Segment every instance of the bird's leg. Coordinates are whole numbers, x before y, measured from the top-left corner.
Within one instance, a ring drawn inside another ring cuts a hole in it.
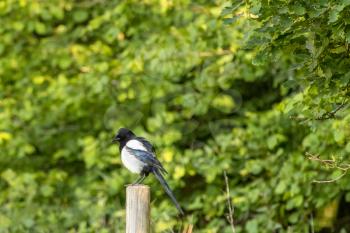
[[[132,185],[135,185],[140,183],[140,180],[141,182],[144,176],[144,174],[142,174],[135,182],[134,181]]]
[[[138,180],[137,184],[141,184],[145,179],[147,177],[146,173],[143,173],[143,175],[140,180]]]
[[[136,181],[131,184],[132,185],[136,185],[142,183],[142,181],[146,178],[146,174],[144,173],[142,173],[142,174]]]
[[[145,179],[146,178],[148,177],[149,173],[149,171],[147,170],[143,170],[140,175],[141,175],[136,181],[131,184],[130,183],[131,187],[133,185],[141,184]],[[125,185],[125,186],[129,186],[130,185]]]
[[[143,173],[142,176],[141,176],[135,181],[131,184],[129,184],[123,185],[126,187],[135,185],[141,183],[139,182],[143,179],[144,175]]]

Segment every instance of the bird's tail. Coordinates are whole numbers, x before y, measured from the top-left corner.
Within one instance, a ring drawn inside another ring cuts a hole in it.
[[[170,188],[164,178],[160,172],[156,167],[154,170],[153,168],[153,172],[155,176],[161,184],[165,191],[169,196],[175,205],[179,212],[181,216],[183,216],[185,215],[184,212],[179,204],[176,199]]]

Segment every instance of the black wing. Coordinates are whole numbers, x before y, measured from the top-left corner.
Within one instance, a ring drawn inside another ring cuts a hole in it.
[[[136,137],[137,140],[141,142],[148,152],[155,154],[155,150],[152,144],[144,138],[142,137]]]
[[[128,152],[132,154],[138,159],[143,162],[152,167],[158,168],[161,171],[165,173],[167,173],[167,172],[157,158],[151,153],[147,151],[135,149],[133,149],[127,146],[125,147]]]

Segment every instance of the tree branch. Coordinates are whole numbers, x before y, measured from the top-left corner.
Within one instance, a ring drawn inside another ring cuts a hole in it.
[[[336,113],[347,106],[348,99],[344,99],[342,103],[333,110],[325,113],[320,116],[313,118],[303,117],[295,115],[294,116],[290,116],[291,119],[296,120],[301,122],[305,122],[311,120],[316,120],[320,121],[325,120],[332,119],[336,118]]]
[[[226,187],[226,195],[229,211],[229,215],[228,213],[227,218],[229,222],[233,233],[235,233],[234,220],[233,216],[234,212],[234,208],[231,201],[230,192],[229,186],[228,179],[226,172],[227,171],[224,171],[224,175]]]
[[[343,171],[343,173],[339,176],[333,179],[329,180],[314,180],[311,182],[316,183],[331,183],[336,181],[340,179],[347,174],[347,173],[350,168],[350,164],[339,164],[334,158],[330,159],[321,159],[319,155],[315,155],[308,152],[306,152],[306,156],[307,155],[309,160],[316,161],[327,167],[338,169]]]

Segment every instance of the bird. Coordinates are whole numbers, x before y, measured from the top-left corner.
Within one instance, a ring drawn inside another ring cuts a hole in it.
[[[170,198],[179,212],[180,216],[185,216],[184,212],[166,181],[163,176],[168,173],[160,162],[156,157],[154,148],[152,144],[144,138],[136,136],[130,129],[124,128],[120,128],[114,137],[111,143],[119,143],[119,150],[121,155],[121,159],[123,164],[130,172],[135,173],[141,176],[131,185],[141,184],[148,176],[151,172],[155,176],[162,186],[163,188]]]

